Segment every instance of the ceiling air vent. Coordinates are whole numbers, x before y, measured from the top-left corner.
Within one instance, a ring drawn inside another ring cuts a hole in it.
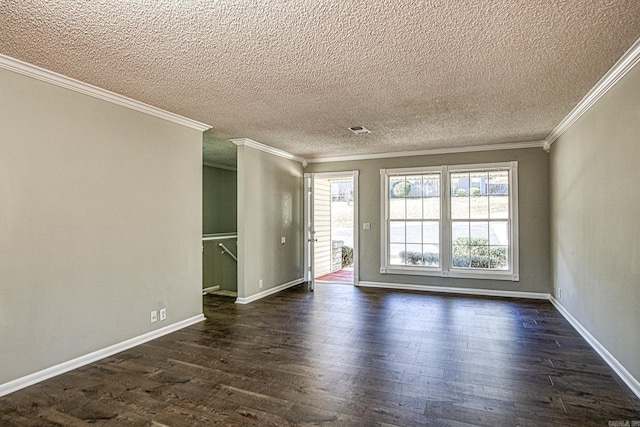
[[[355,134],[357,135],[366,134],[370,133],[370,131],[363,126],[355,126],[347,128]]]

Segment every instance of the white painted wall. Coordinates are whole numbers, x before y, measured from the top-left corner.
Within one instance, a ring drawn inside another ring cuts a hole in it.
[[[551,264],[555,298],[639,382],[640,378],[640,141],[640,67],[636,66],[551,146]]]
[[[201,243],[202,133],[196,130],[9,71],[0,68],[0,265],[0,385],[50,367],[201,314]],[[150,310],[167,307],[168,320],[150,324]]]

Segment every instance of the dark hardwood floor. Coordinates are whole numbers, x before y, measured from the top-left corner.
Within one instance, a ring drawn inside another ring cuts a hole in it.
[[[75,425],[144,426],[295,426],[320,425],[369,426],[579,426],[640,425],[640,402],[549,302],[508,299],[469,297],[356,288],[348,285],[321,284],[311,293],[304,284],[247,305],[235,305],[232,298],[208,295],[203,298],[206,321],[71,372],[0,398],[0,426],[71,426]]]

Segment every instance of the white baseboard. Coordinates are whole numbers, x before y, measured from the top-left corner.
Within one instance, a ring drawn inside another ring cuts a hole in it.
[[[521,298],[530,299],[549,300],[551,294],[547,293],[539,293],[527,292],[481,289],[467,288],[445,287],[424,285],[408,284],[402,284],[382,282],[378,282],[360,281],[358,286],[365,287],[381,288],[405,290],[413,290],[429,292],[446,293],[498,297]]]
[[[202,321],[206,318],[201,314],[190,318],[144,334],[96,351],[59,364],[0,385],[0,397],[14,392],[40,382],[81,367],[126,350],[184,328]]]
[[[237,298],[235,303],[240,304],[247,304],[265,297],[274,294],[283,290],[299,284],[304,283],[304,278],[300,278],[290,282],[271,288],[259,293],[243,298]]]
[[[563,316],[580,334],[591,346],[605,361],[631,390],[640,399],[640,381],[632,376],[616,358],[594,337],[587,330],[578,320],[574,318],[562,304],[552,296],[550,296],[550,301]]]

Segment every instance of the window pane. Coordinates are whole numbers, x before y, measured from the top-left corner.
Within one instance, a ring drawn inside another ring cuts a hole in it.
[[[407,197],[412,198],[422,198],[423,193],[422,189],[423,185],[422,179],[423,179],[422,175],[418,175],[414,176],[406,176],[405,179],[409,184],[409,191]]]
[[[469,174],[469,196],[476,196],[487,195],[488,179],[488,172],[473,172]]]
[[[410,184],[406,181],[404,177],[391,177],[389,180],[389,186],[390,192],[389,199],[390,219],[402,219],[406,218],[406,197],[410,190]]]
[[[403,177],[404,181],[396,186],[396,190],[405,192],[406,208],[406,219],[422,219],[422,175],[417,176],[407,176]]]
[[[406,222],[406,239],[407,243],[422,243],[422,222],[414,222]]]
[[[470,236],[472,240],[471,245],[486,245],[489,243],[488,239],[489,235],[488,234],[489,226],[488,222],[472,222],[470,225]]]
[[[405,244],[390,244],[389,249],[390,249],[389,254],[389,263],[393,265],[404,265],[404,258]]]
[[[406,198],[406,219],[423,219],[423,213],[422,198]]]
[[[423,265],[422,245],[416,244],[407,244],[406,247],[405,257],[406,259],[406,265]]]
[[[439,222],[435,221],[426,221],[422,223],[423,231],[423,243],[434,244],[439,244]]]
[[[406,233],[405,222],[401,221],[390,221],[390,235],[389,235],[391,243],[404,243],[406,240]]]
[[[412,190],[412,185],[409,181],[409,177],[403,176],[395,176],[390,178],[390,194],[392,198],[404,198],[408,197]]]
[[[509,193],[508,178],[508,171],[489,172],[489,193],[490,217],[493,219],[504,219],[508,218],[509,212],[509,202],[508,197]]]
[[[440,219],[440,174],[435,174],[433,175],[427,175],[423,176],[423,219]]]
[[[451,196],[451,215],[452,219],[470,219],[469,210],[469,197],[463,196]]]
[[[488,242],[481,244],[482,242],[478,240],[472,242],[472,246],[470,246],[471,261],[470,268],[489,268],[489,249]]]
[[[470,182],[470,178],[468,173],[451,173],[451,195],[460,197],[464,196],[468,196],[469,192]]]
[[[493,196],[493,195],[489,197],[490,213],[490,219],[507,219],[509,214],[509,203],[508,196]]]
[[[482,195],[472,196],[469,198],[470,204],[470,218],[475,219],[489,219],[489,197]]]
[[[440,197],[440,174],[431,174],[429,175],[423,175],[423,197],[427,198],[434,197]]]
[[[439,245],[423,245],[423,261],[426,266],[435,267],[439,267]]]
[[[508,246],[499,246],[497,247],[491,247],[490,250],[491,257],[490,258],[490,268],[504,270],[508,270]]]
[[[423,204],[423,219],[440,219],[440,197],[432,197],[422,198]]]
[[[453,222],[452,225],[452,241],[456,244],[457,239],[469,239],[469,222]],[[468,241],[461,244],[468,245]]]
[[[489,219],[489,206],[487,193],[486,189],[488,185],[488,173],[484,172],[476,172],[469,174],[469,186],[470,218],[485,219]]]
[[[451,175],[451,213],[452,219],[469,219],[469,198],[468,194],[469,188],[469,174],[462,174],[459,173]]]
[[[508,181],[508,171],[495,171],[493,172],[489,172],[488,177],[489,181],[489,185],[488,187],[490,195],[497,195],[505,196],[509,194]]]
[[[509,244],[509,223],[505,221],[492,221],[489,225],[489,242],[491,246],[501,245],[508,246]]]
[[[489,259],[488,255],[482,255],[472,254],[470,267],[473,268],[489,268]]]
[[[470,259],[469,246],[465,245],[453,245],[452,250],[452,266],[458,268],[466,268],[470,267]]]

